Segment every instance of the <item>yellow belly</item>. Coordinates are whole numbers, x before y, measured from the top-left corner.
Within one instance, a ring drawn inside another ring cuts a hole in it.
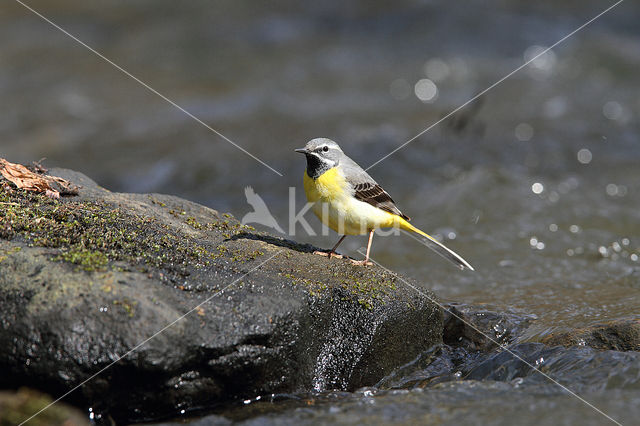
[[[357,235],[366,234],[372,229],[395,226],[396,216],[375,207],[367,203],[357,200],[354,196],[351,188],[338,168],[332,168],[316,179],[310,178],[306,172],[304,176],[304,187],[307,199],[312,204],[311,208],[324,224],[340,234]]]

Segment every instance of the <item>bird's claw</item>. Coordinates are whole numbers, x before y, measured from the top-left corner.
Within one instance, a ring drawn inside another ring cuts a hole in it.
[[[342,259],[343,257],[343,255],[333,251],[317,251],[319,250],[315,251],[314,250],[313,254],[324,256],[329,258],[329,259],[333,257],[335,258]]]
[[[366,260],[362,260],[348,259],[350,260],[352,264],[359,266],[371,266],[374,264],[370,261]]]

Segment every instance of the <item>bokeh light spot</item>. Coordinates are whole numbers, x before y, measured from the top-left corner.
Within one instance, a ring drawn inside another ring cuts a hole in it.
[[[438,89],[434,82],[429,79],[421,79],[416,83],[414,88],[415,94],[421,101],[429,103],[435,101],[438,93]]]
[[[583,148],[578,151],[577,156],[578,161],[582,164],[589,164],[592,160],[593,156],[590,150],[585,148]]]
[[[516,138],[520,141],[529,141],[533,136],[534,132],[533,128],[530,124],[526,123],[521,123],[516,126],[515,130],[515,134]]]
[[[542,46],[534,45],[526,49],[523,56],[525,61],[527,62],[531,61],[528,66],[536,70],[548,72],[552,70],[555,65],[557,61],[555,53],[551,50],[544,52],[547,48]]]
[[[439,82],[443,80],[448,77],[451,71],[449,66],[446,62],[439,58],[434,58],[427,61],[424,67],[424,71],[428,78],[435,82]]]
[[[538,182],[535,182],[531,187],[532,192],[536,194],[541,194],[544,190],[544,185]]]
[[[624,110],[621,104],[615,101],[610,101],[605,103],[602,109],[603,115],[607,118],[611,120],[620,120],[624,114]]]

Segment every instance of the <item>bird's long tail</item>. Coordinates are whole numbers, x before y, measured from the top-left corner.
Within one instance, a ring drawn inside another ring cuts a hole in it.
[[[402,229],[416,233],[424,237],[425,245],[434,251],[439,255],[453,263],[461,269],[469,269],[473,271],[475,269],[458,254],[451,250],[431,236],[410,224],[408,221],[398,216],[396,216],[397,225]]]

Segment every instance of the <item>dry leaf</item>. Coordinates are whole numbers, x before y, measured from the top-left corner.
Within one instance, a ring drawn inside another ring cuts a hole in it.
[[[60,198],[60,193],[54,190],[49,190],[48,188],[45,192],[45,196],[46,196],[50,198],[56,199]]]
[[[47,158],[43,158],[38,161],[33,161],[31,165],[26,167],[30,170],[38,174],[46,174],[48,171],[48,169],[42,165],[42,161],[43,161]]]
[[[9,162],[0,157],[0,174],[21,189],[43,193],[47,196],[53,198],[59,198],[60,194],[67,195],[77,195],[79,188],[75,185],[68,181],[58,177],[37,174],[31,171],[26,167],[22,165]]]

